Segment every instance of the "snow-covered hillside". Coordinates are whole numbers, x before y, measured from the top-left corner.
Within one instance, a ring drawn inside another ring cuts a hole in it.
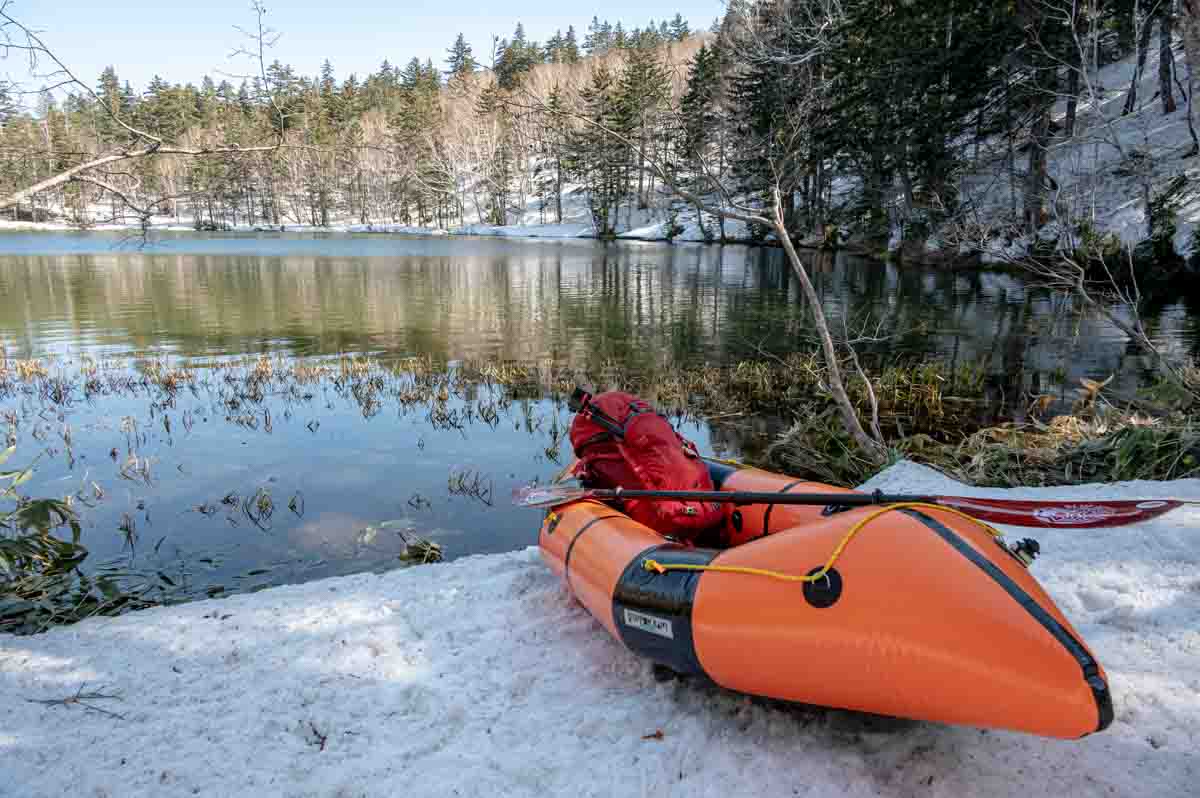
[[[1185,60],[1179,46],[1174,53],[1178,80],[1174,88],[1177,111],[1164,115],[1159,90],[1159,51],[1157,45],[1151,48],[1138,85],[1137,102],[1131,114],[1122,113],[1137,63],[1134,54],[1082,80],[1075,133],[1070,139],[1062,133],[1067,113],[1067,99],[1059,98],[1052,115],[1059,131],[1047,151],[1047,172],[1051,179],[1047,197],[1051,222],[1062,220],[1078,231],[1080,223],[1091,225],[1097,232],[1115,234],[1128,245],[1149,238],[1147,198],[1159,195],[1177,175],[1186,177],[1192,185],[1183,192],[1177,211],[1178,231],[1175,240],[1176,251],[1186,256],[1191,248],[1191,233],[1200,220],[1200,187],[1194,184],[1200,172],[1200,157],[1188,157],[1194,143],[1189,131]],[[1015,160],[1012,172],[1008,167],[1010,141],[1003,137],[980,146],[978,158],[962,184],[962,199],[970,213],[968,220],[998,230],[1010,230],[1020,225],[1025,175],[1028,168],[1028,140],[1013,141]],[[1200,127],[1200,113],[1193,112],[1193,123]],[[945,231],[945,238],[954,239],[953,231]]]
[[[1193,140],[1189,131],[1184,58],[1178,46],[1175,53],[1177,111],[1164,115],[1159,94],[1159,48],[1150,47],[1138,87],[1138,101],[1131,114],[1122,113],[1137,60],[1133,54],[1090,75],[1081,84],[1074,136],[1065,136],[1066,97],[1060,98],[1054,110],[1056,129],[1047,153],[1047,172],[1051,179],[1047,197],[1050,217],[1077,230],[1083,223],[1102,233],[1113,233],[1129,245],[1148,237],[1147,199],[1157,196],[1179,175],[1190,181],[1178,201],[1176,251],[1190,253],[1192,232],[1200,222],[1200,188],[1191,185],[1200,173],[1200,156],[1189,157]],[[960,186],[961,217],[932,236],[928,249],[961,248],[963,243],[986,246],[981,230],[1000,237],[1021,229],[1029,139],[1003,136],[967,146],[967,169]],[[523,207],[510,208],[506,225],[491,225],[478,206],[467,202],[462,225],[446,230],[381,222],[363,224],[359,218],[336,219],[327,227],[286,223],[281,227],[241,224],[235,230],[382,232],[544,237],[590,237],[595,234],[586,190],[575,183],[564,186],[562,222],[556,221],[554,209],[530,196]],[[648,208],[636,208],[632,198],[620,207],[616,227],[619,237],[649,240],[701,241],[705,238],[694,207],[659,187]],[[850,173],[834,176],[833,208],[847,210],[858,204],[862,181]],[[97,230],[136,227],[134,220],[112,224],[112,204],[100,202],[88,213]],[[153,217],[153,228],[194,230],[185,200],[179,217]],[[71,226],[61,221],[46,223],[0,221],[0,229],[66,229]],[[748,240],[750,234],[743,223],[726,221],[726,240]],[[716,219],[706,216],[705,224],[711,237],[718,235]],[[895,230],[890,247],[899,247],[900,233]],[[1195,125],[1200,125],[1200,113],[1193,113]],[[64,219],[61,209],[48,209]]]

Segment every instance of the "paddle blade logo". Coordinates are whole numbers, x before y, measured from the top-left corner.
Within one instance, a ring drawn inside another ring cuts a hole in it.
[[[1054,507],[1038,509],[1033,512],[1034,517],[1045,523],[1058,525],[1071,524],[1075,525],[1096,523],[1104,521],[1115,515],[1115,511],[1107,507],[1099,505],[1075,505],[1073,506]]]

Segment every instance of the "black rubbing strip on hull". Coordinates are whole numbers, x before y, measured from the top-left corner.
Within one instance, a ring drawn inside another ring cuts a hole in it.
[[[761,535],[765,536],[769,534],[770,516],[776,504],[769,504],[765,512],[763,520],[763,526]],[[785,494],[792,488],[801,483],[805,480],[796,480],[784,486],[779,492]]]
[[[936,533],[957,551],[986,573],[995,581],[1037,621],[1068,651],[1081,667],[1084,679],[1091,689],[1097,705],[1099,722],[1095,731],[1102,731],[1110,725],[1114,717],[1111,695],[1107,684],[1099,672],[1099,665],[1082,644],[1067,629],[996,565],[964,539],[937,520],[917,510],[904,509],[900,511],[919,521]]]
[[[622,514],[615,513],[613,514],[596,517],[583,526],[577,534],[572,539],[568,547],[564,557],[564,580],[569,587],[570,585],[570,561],[573,549],[577,542],[585,532],[598,522],[608,519],[627,517]]]
[[[623,642],[630,650],[682,674],[704,674],[697,657],[692,632],[692,611],[696,588],[704,572],[685,570],[669,571],[661,573],[646,570],[643,565],[645,559],[652,558],[663,564],[709,565],[718,554],[718,550],[664,544],[654,546],[638,554],[628,565],[618,580],[613,597],[613,620]]]
[[[715,490],[721,490],[724,483],[727,478],[738,470],[731,466],[709,460],[705,460],[706,465]]]

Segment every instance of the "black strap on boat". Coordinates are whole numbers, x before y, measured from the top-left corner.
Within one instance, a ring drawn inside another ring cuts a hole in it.
[[[763,521],[763,526],[761,536],[766,537],[769,533],[770,516],[773,510],[776,505],[772,503],[768,505],[767,509],[764,514]],[[805,480],[796,480],[784,486],[778,493],[786,494],[791,489]]]
[[[609,515],[599,516],[586,523],[572,539],[568,546],[567,550],[564,557],[564,580],[570,588],[570,561],[574,547],[583,534],[594,525],[600,521],[608,519],[619,518],[628,518],[624,515],[615,513]]]

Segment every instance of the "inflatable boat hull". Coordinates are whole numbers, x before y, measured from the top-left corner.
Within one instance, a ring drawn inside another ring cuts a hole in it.
[[[721,687],[758,696],[930,721],[1014,730],[1071,739],[1106,728],[1113,716],[1106,675],[1087,646],[1021,562],[980,525],[945,511],[927,507],[891,511],[865,525],[844,549],[828,579],[805,585],[759,575],[711,570],[647,570],[645,563],[752,568],[792,574],[813,573],[871,508],[832,513],[810,506],[744,506],[728,515],[730,548],[712,549],[679,546],[606,505],[588,501],[556,509],[544,521],[538,541],[545,560],[596,619],[628,648],[679,672],[704,674]],[[727,476],[721,489],[828,492],[829,486],[799,482],[748,468]]]

